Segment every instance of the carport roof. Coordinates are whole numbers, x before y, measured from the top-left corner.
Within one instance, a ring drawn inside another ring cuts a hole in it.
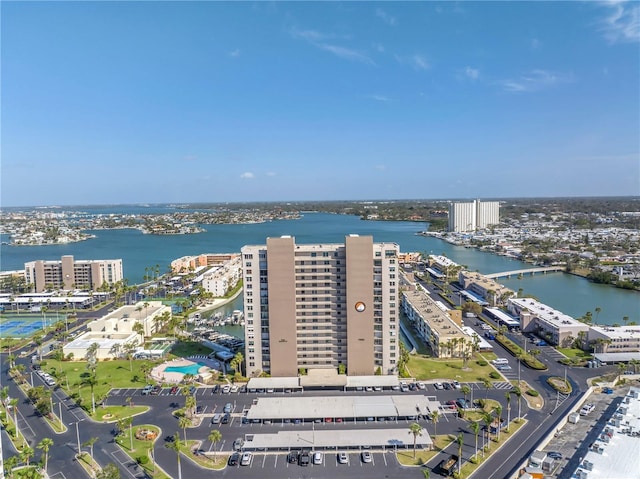
[[[246,434],[244,448],[260,450],[264,449],[313,448],[311,447],[326,449],[368,447],[413,447],[414,436],[409,432],[408,428],[382,429],[357,429],[284,431],[268,434]],[[416,446],[421,447],[431,446],[432,441],[426,429],[422,429],[422,435],[416,437]]]
[[[297,389],[301,388],[298,377],[270,377],[268,378],[253,378],[249,379],[247,386],[248,389],[267,389],[271,388],[276,389]]]
[[[257,403],[251,406],[247,413],[247,419],[305,419],[328,418],[355,418],[411,416],[428,413],[429,400],[423,395],[391,396],[371,395],[369,396],[328,396],[306,397],[264,397],[258,398]]]
[[[613,353],[597,353],[593,356],[598,360],[602,362],[627,362],[633,360],[640,360],[640,352],[617,352]]]
[[[382,387],[388,387],[395,386],[399,385],[398,376],[373,376],[347,376],[347,382],[346,387],[368,387],[366,386],[375,387],[377,386]]]

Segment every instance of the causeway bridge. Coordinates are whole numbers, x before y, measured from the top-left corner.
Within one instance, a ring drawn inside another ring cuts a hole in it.
[[[565,267],[561,266],[554,266],[550,267],[542,267],[525,269],[502,272],[483,275],[486,277],[491,279],[504,278],[509,278],[513,276],[529,274],[533,275],[537,273],[561,272],[565,271]]]

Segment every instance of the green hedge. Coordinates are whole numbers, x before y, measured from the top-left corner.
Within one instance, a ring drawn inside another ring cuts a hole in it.
[[[496,340],[503,346],[513,355],[517,357],[524,353],[523,349],[503,335],[497,335]],[[523,363],[528,367],[532,369],[539,370],[546,370],[548,369],[546,365],[540,361],[528,354],[522,358]]]

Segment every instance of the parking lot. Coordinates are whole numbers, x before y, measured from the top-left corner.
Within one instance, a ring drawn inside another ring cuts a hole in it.
[[[351,468],[364,468],[397,467],[398,463],[392,450],[387,452],[375,451],[368,451],[371,459],[371,462],[364,462],[361,452],[329,451],[322,451],[322,464],[313,464],[312,460],[308,466],[300,466],[298,462],[294,463],[288,463],[288,452],[276,453],[251,453],[252,460],[248,466],[242,466],[239,464],[230,467],[247,468],[292,468],[296,470],[308,468],[339,469],[341,470]],[[347,459],[347,463],[340,463],[338,456],[339,452],[345,452]]]

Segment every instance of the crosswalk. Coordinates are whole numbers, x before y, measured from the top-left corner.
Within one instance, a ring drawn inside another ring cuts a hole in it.
[[[500,382],[494,382],[492,383],[494,388],[497,389],[504,390],[508,390],[513,389],[513,385],[509,382],[502,381]]]

